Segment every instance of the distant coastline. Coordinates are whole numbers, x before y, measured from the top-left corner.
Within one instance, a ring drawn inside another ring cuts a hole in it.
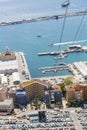
[[[14,21],[4,22],[0,22],[0,26],[5,26],[19,24],[26,23],[35,22],[48,20],[57,19],[55,20],[62,18],[64,18],[65,14],[60,14],[58,15],[48,16],[35,18],[31,18],[25,19]],[[66,14],[66,17],[78,16],[83,15],[87,15],[87,11],[78,11],[80,12],[75,12]]]

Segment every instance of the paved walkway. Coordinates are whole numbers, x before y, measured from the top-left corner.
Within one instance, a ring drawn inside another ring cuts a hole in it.
[[[66,103],[67,103],[65,99],[66,98],[62,98],[63,109],[64,108],[66,108]]]
[[[74,122],[74,123],[76,130],[82,130],[82,127],[78,119],[77,118],[75,111],[71,111],[70,113]]]

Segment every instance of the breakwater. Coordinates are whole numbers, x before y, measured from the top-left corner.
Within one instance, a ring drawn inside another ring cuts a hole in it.
[[[46,20],[50,20],[64,18],[65,16],[65,14],[61,14],[57,15],[49,16],[34,18],[29,18],[15,21],[1,22],[0,21],[0,26],[5,26],[12,25],[25,23],[34,22],[42,21]],[[87,15],[87,11],[82,11],[78,12],[75,12],[66,14],[66,17],[78,16],[83,15]]]

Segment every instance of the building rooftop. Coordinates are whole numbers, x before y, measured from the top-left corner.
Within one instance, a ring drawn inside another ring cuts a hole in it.
[[[44,85],[44,86],[48,86],[46,83],[40,80],[35,79],[31,79],[33,80],[26,81],[20,84],[21,87],[25,87],[30,85],[34,83],[38,83]]]
[[[29,85],[34,83],[34,80],[30,80],[26,81],[20,84],[21,87],[25,87]]]
[[[0,61],[0,71],[4,70],[2,71],[6,70],[9,70],[18,69],[18,65],[16,60],[11,60],[13,61],[6,61],[4,62]]]
[[[55,89],[60,90],[61,90],[61,86],[57,85],[56,84]]]
[[[10,105],[13,101],[13,99],[5,99],[4,101],[0,101],[0,105]]]
[[[80,84],[76,83],[78,84],[73,84],[66,86],[66,91],[79,91],[80,90],[80,86],[81,87],[87,86],[87,84],[82,83],[84,84]]]
[[[0,91],[1,95],[2,93],[6,93],[7,91],[7,87],[0,87]]]
[[[8,52],[10,53],[5,52],[0,54],[0,59],[3,60],[4,58],[8,59],[12,57],[15,57],[15,52]]]

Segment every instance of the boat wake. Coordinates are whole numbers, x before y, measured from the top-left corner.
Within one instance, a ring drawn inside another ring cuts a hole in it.
[[[87,42],[87,40],[82,40],[78,41],[74,41],[66,42],[59,43],[49,44],[55,46],[62,44],[60,45],[62,45],[75,43]]]

